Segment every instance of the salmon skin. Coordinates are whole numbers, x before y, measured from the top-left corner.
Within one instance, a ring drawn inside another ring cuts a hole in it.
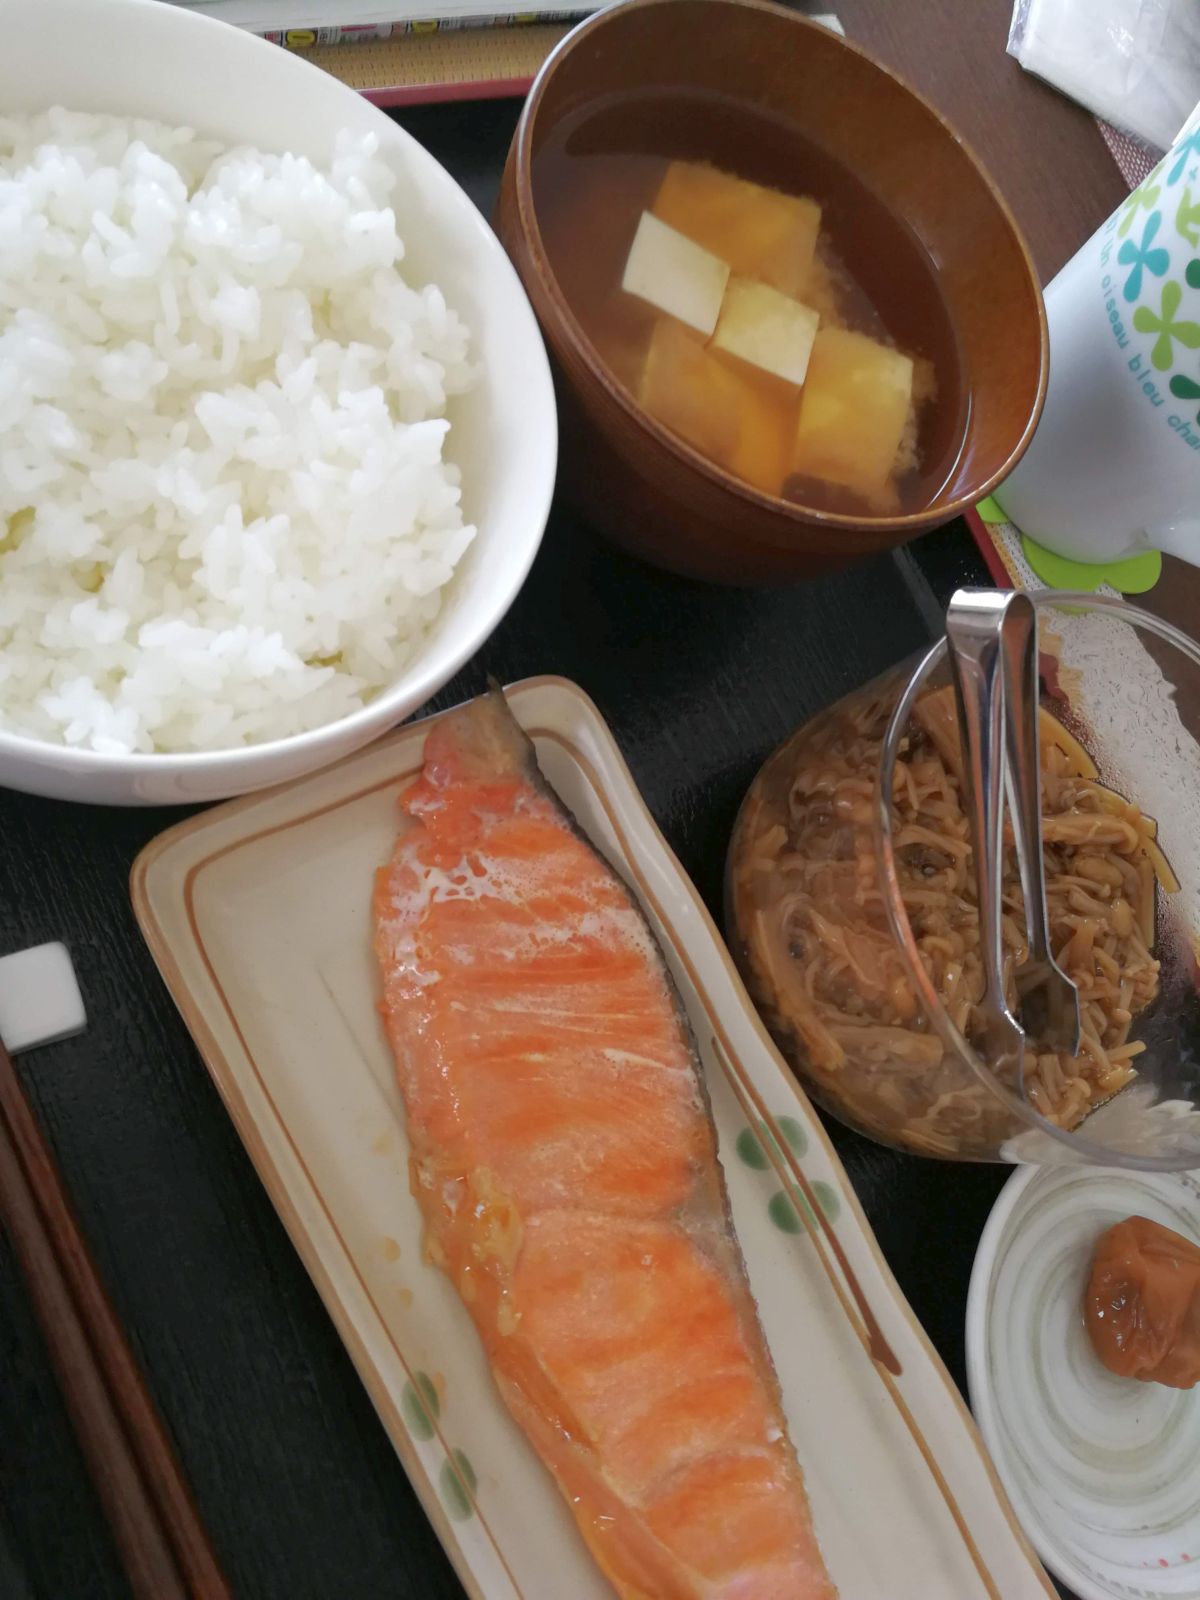
[[[406,1104],[413,1190],[423,1211],[427,1254],[454,1282],[477,1327],[503,1398],[561,1489],[596,1560],[623,1600],[831,1600],[835,1595],[814,1535],[803,1482],[732,1226],[698,1055],[660,950],[629,890],[584,838],[540,774],[529,742],[497,691],[434,723],[426,739],[423,773],[400,798],[404,821],[391,863],[378,872],[374,897],[375,945],[383,981],[382,1010]]]

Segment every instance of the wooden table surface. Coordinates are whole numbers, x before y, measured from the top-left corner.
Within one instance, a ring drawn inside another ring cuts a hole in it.
[[[0,791],[0,954],[58,937],[70,944],[92,1020],[85,1036],[35,1053],[21,1065],[101,1268],[143,1363],[237,1594],[249,1600],[451,1600],[462,1593],[321,1305],[258,1182],[132,922],[125,880],[134,855],[178,813],[84,809]],[[443,706],[480,690],[486,671],[503,680],[552,671],[578,679],[608,717],[654,814],[711,905],[717,904],[725,842],[738,801],[762,757],[800,720],[927,641],[953,586],[987,576],[961,525],[814,585],[757,593],[702,588],[638,567],[557,508],[531,579],[501,630],[436,701]],[[1010,0],[842,0],[845,29],[925,91],[973,143],[1011,200],[1044,276],[1050,277],[1126,192],[1092,118],[1025,75],[1004,52]],[[5,1240],[0,1242],[0,1600],[114,1600],[128,1592],[76,1449]],[[833,1135],[899,1281],[960,1384],[965,1291],[978,1234],[1006,1173],[1002,1168],[939,1165],[899,1156],[836,1128]],[[403,120],[489,213],[518,107],[496,102],[404,113]]]

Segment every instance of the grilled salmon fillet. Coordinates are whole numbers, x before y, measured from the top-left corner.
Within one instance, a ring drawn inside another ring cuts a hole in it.
[[[404,819],[392,861],[377,874],[373,911],[385,1017],[407,1113],[413,1187],[424,1214],[428,1254],[451,1278],[475,1322],[504,1400],[558,1484],[597,1562],[624,1600],[824,1600],[835,1596],[814,1533],[802,1478],[732,1226],[697,1054],[659,948],[627,887],[585,840],[539,774],[532,748],[497,691],[436,722],[427,736],[422,774],[400,798]]]

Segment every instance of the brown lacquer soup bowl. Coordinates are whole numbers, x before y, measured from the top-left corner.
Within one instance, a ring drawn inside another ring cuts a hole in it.
[[[760,0],[632,0],[597,14],[572,32],[545,63],[523,110],[504,173],[496,224],[540,319],[555,369],[561,424],[560,485],[575,509],[620,544],[653,563],[686,575],[733,583],[783,582],[818,575],[947,523],[992,490],[1021,458],[1039,418],[1048,370],[1043,301],[1027,247],[1004,200],[975,157],[929,104],[871,58],[824,27]],[[758,184],[818,197],[834,246],[864,304],[878,306],[888,343],[927,360],[937,391],[922,425],[923,476],[887,505],[852,503],[787,485],[786,497],[738,477],[648,412],[640,397],[637,349],[603,348],[580,297],[621,296],[621,266],[643,202],[629,190],[669,161],[705,162]]]

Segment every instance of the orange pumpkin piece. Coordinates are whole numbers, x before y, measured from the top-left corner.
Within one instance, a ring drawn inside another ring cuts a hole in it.
[[[763,282],[789,296],[799,296],[812,264],[821,217],[821,207],[810,198],[789,195],[731,175],[707,163],[678,161],[670,163],[651,209],[658,218],[729,264],[734,274]]]

